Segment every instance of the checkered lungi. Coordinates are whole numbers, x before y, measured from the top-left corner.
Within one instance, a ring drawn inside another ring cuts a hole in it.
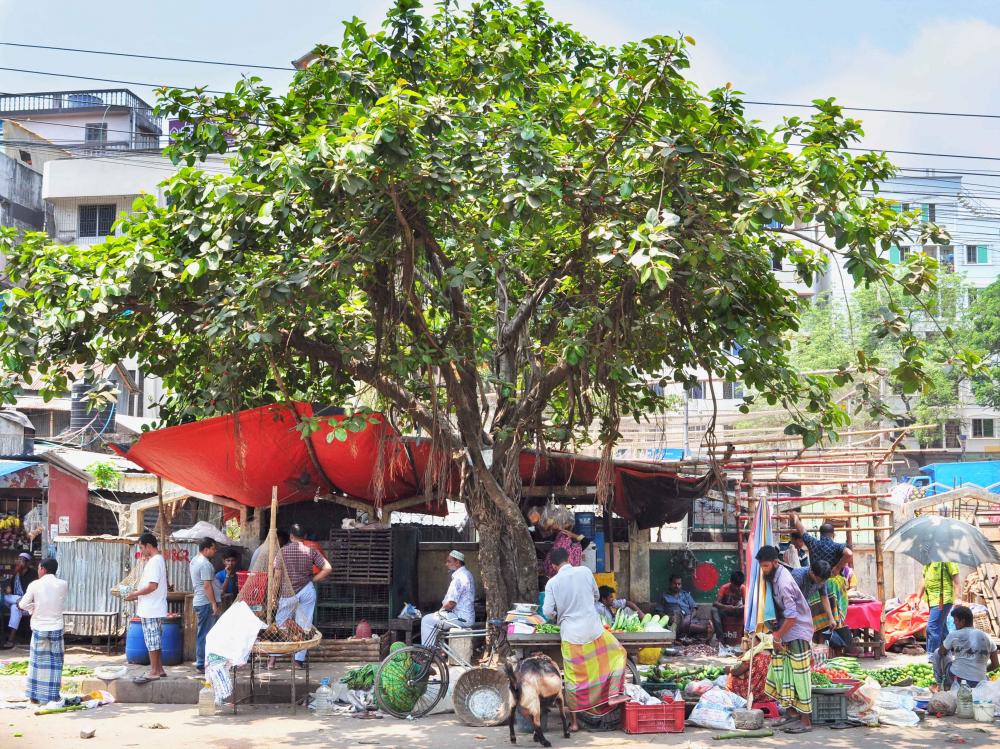
[[[785,651],[773,655],[768,671],[765,686],[765,694],[774,699],[783,707],[791,707],[803,714],[812,714],[811,659],[811,643],[806,640],[794,640],[785,644]]]
[[[64,658],[64,650],[63,629],[52,631],[34,631],[31,640],[26,694],[27,698],[43,704],[60,699],[61,678]]]
[[[157,651],[161,650],[162,631],[163,618],[141,618],[141,623],[145,645],[148,651]]]
[[[610,700],[623,694],[627,654],[625,650],[611,633],[605,629],[597,639],[587,644],[580,645],[562,641],[561,646],[563,663],[566,706],[571,712],[592,711],[596,714],[607,713],[611,708],[606,706]]]

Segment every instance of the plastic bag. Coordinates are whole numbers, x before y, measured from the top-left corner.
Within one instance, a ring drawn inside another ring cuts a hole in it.
[[[709,691],[715,686],[713,682],[708,680],[702,680],[692,681],[684,688],[685,697],[700,697]]]
[[[661,700],[650,694],[640,686],[633,684],[625,684],[625,692],[631,701],[636,702],[642,705],[653,705],[662,704]]]
[[[915,707],[915,701],[908,688],[901,688],[889,687],[880,689],[875,705],[878,710],[891,710],[900,709],[912,711]]]
[[[973,690],[973,699],[974,703],[992,703],[994,716],[1000,715],[1000,681],[991,681],[987,680],[979,683]]]
[[[702,695],[698,703],[693,710],[690,717],[690,722],[701,727],[724,730],[736,730],[733,712],[746,707],[746,700],[738,695],[716,687],[714,687]]]
[[[414,604],[410,603],[406,603],[397,618],[404,619],[414,619],[421,618],[422,614],[420,610],[416,608]]]
[[[880,723],[886,725],[901,727],[912,727],[919,724],[919,718],[913,711],[902,708],[887,709],[879,708],[876,711]]]
[[[929,700],[926,712],[930,715],[950,716],[955,714],[957,707],[957,693],[948,691],[950,692],[938,692]]]
[[[881,688],[877,681],[870,677],[866,677],[863,683],[854,693],[851,698],[855,701],[862,703],[868,709],[873,708],[878,700]]]

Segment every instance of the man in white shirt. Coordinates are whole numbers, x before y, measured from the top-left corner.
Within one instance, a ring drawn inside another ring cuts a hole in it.
[[[158,549],[158,542],[154,534],[146,532],[139,537],[140,552],[145,563],[137,589],[125,597],[126,601],[137,600],[136,613],[141,621],[144,639],[150,658],[150,668],[148,672],[134,680],[139,685],[167,676],[162,664],[161,644],[163,620],[167,615],[167,583],[165,562]]]
[[[555,621],[560,627],[561,648],[563,659],[566,704],[571,713],[571,730],[578,731],[577,712],[586,711],[599,715],[607,713],[622,700],[627,653],[611,632],[605,629],[595,607],[599,592],[593,573],[586,567],[570,566],[568,550],[556,547],[551,553],[550,560],[557,568],[557,573],[546,583],[543,613],[547,619]]]
[[[421,621],[421,641],[423,645],[428,646],[435,644],[439,632],[455,627],[464,628],[471,627],[475,620],[475,601],[476,589],[473,576],[465,565],[464,553],[453,549],[446,560],[446,565],[452,574],[451,581],[443,600],[441,609],[437,612],[424,616]]]
[[[58,566],[56,559],[48,558],[39,563],[38,579],[30,583],[17,605],[23,611],[31,615],[32,636],[29,659],[29,668],[26,694],[31,703],[46,704],[60,699],[61,677],[64,657],[63,616],[68,588],[67,582],[56,577]]]

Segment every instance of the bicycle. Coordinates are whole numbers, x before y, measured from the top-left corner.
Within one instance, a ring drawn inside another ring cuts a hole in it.
[[[395,649],[379,664],[374,681],[375,700],[380,708],[398,718],[418,718],[427,715],[447,695],[450,682],[449,661],[469,669],[473,667],[464,657],[449,646],[448,637],[442,636],[448,629],[438,627],[434,645],[413,645]],[[512,654],[506,639],[503,620],[495,619],[488,622],[487,628],[477,629],[456,629],[449,637],[463,639],[484,637],[492,630],[494,646],[498,654],[505,650],[505,656]]]
[[[413,645],[400,648],[389,654],[379,665],[374,680],[374,692],[377,706],[397,718],[418,718],[429,714],[448,692],[450,683],[449,660],[466,668],[474,667],[448,645],[448,638],[440,636],[448,630],[439,627],[433,646]],[[493,651],[491,659],[495,665],[513,657],[514,653],[506,637],[505,621],[498,619],[488,620],[486,628],[453,631],[450,636],[459,639],[484,637],[490,632]],[[640,684],[642,679],[634,662],[630,657],[626,663],[626,683]],[[602,718],[594,717],[595,722],[605,723],[608,716],[614,722],[614,716],[609,715]],[[620,708],[616,708],[613,713],[620,717]]]

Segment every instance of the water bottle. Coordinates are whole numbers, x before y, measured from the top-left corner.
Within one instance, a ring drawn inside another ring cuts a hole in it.
[[[329,678],[323,678],[314,696],[314,706],[315,714],[319,717],[328,716],[333,712],[334,702],[333,691],[330,686],[330,682]]]
[[[974,717],[973,695],[972,690],[968,685],[966,681],[962,679],[957,696],[957,717],[970,719]]]
[[[206,681],[199,692],[198,699],[198,715],[204,717],[210,717],[215,715],[216,708],[215,701],[215,693],[210,683]]]

